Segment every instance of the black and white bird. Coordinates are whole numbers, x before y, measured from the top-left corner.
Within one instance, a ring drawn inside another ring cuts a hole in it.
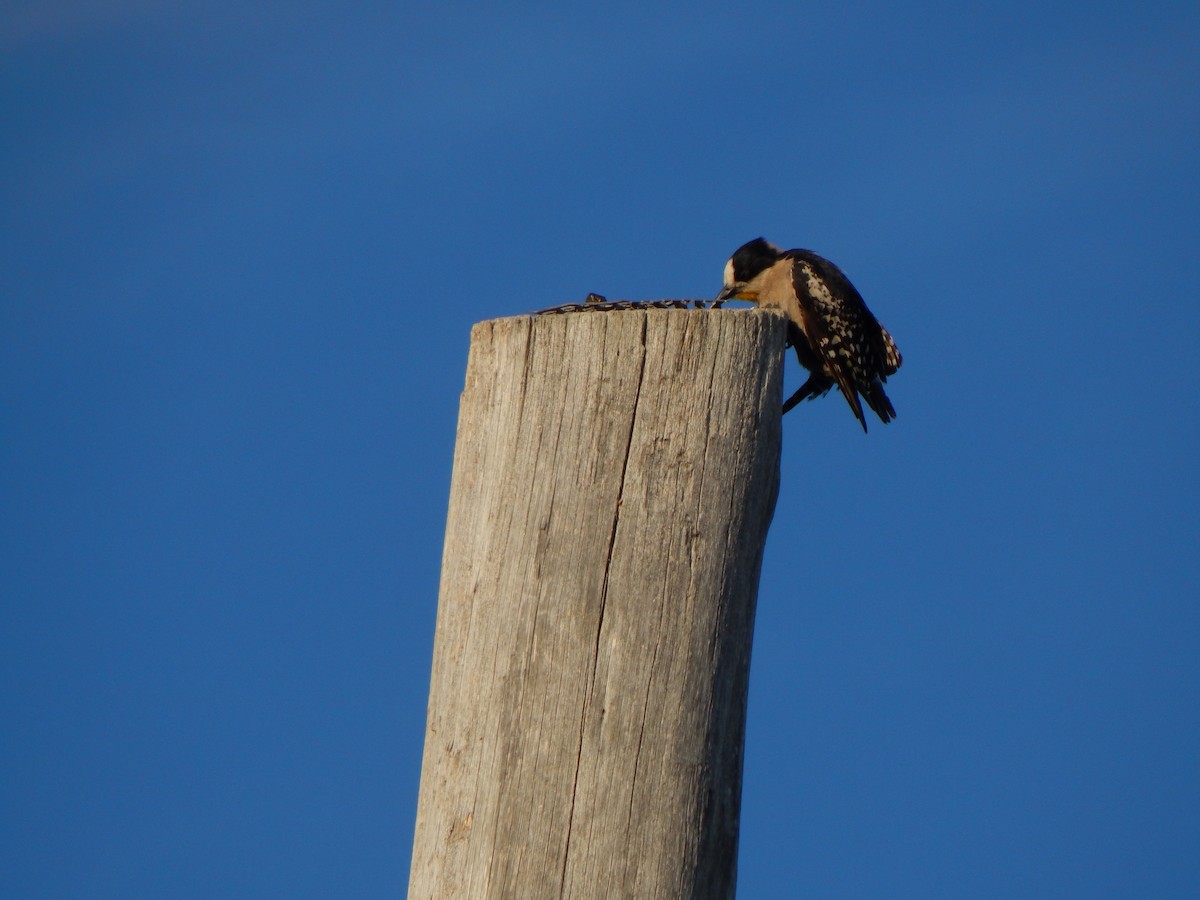
[[[812,374],[782,407],[785,414],[802,400],[824,396],[836,383],[866,433],[867,429],[859,394],[885,424],[897,415],[883,388],[883,382],[901,366],[902,358],[890,334],[879,324],[852,283],[836,265],[815,253],[804,249],[783,250],[760,237],[743,245],[729,258],[724,271],[724,287],[716,299],[718,304],[731,299],[749,300],[765,308],[781,309],[788,317],[788,344],[794,348],[799,362]]]

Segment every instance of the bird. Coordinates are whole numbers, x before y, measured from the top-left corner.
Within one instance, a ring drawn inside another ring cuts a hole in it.
[[[801,249],[784,250],[760,237],[739,246],[724,266],[724,285],[713,304],[717,306],[732,298],[754,302],[761,307],[783,310],[788,320],[786,341],[811,376],[783,405],[784,415],[803,400],[824,396],[836,383],[865,432],[868,428],[859,395],[885,424],[897,415],[882,385],[901,366],[902,358],[890,334],[877,321],[850,280],[835,264],[812,251]]]

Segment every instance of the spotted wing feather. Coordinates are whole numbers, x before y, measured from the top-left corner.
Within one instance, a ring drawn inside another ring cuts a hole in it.
[[[901,357],[890,335],[879,324],[853,285],[836,265],[809,251],[789,251],[788,256],[793,259],[793,282],[800,306],[809,353],[821,367],[811,369],[836,383],[865,431],[867,427],[859,398],[859,394],[884,423],[895,417],[895,411],[883,389],[883,381],[901,365]]]

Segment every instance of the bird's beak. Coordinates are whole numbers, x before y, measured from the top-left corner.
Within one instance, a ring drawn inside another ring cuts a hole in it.
[[[721,303],[731,299],[737,299],[757,302],[758,294],[756,291],[747,291],[741,286],[734,285],[724,288],[718,295],[714,302]]]

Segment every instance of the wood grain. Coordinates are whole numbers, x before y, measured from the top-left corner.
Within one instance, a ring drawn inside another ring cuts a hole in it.
[[[474,327],[461,404],[443,560],[423,764],[409,898],[730,897],[734,886],[748,671],[757,587],[763,548],[778,489],[784,320],[761,310],[651,310],[489,320]]]

